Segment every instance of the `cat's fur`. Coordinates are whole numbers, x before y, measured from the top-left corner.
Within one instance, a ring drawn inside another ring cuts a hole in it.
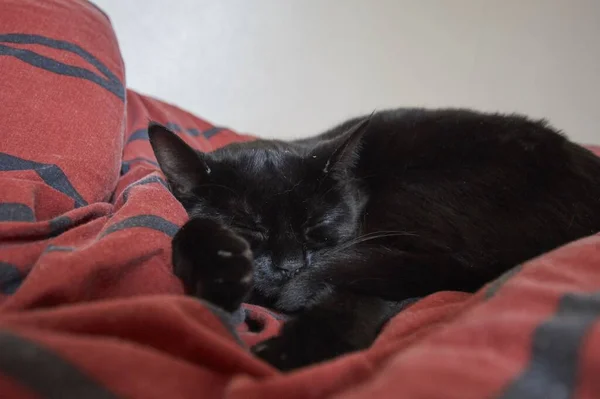
[[[191,219],[173,239],[173,262],[176,275],[181,278],[188,293],[233,311],[245,300],[296,315],[285,326],[281,335],[254,348],[255,353],[280,369],[291,369],[369,346],[384,323],[401,308],[402,301],[442,290],[473,291],[515,265],[568,242],[600,231],[600,160],[589,151],[573,143],[541,121],[533,121],[521,116],[478,113],[466,110],[401,109],[381,112],[346,122],[314,138],[292,142],[260,140],[230,145],[210,153],[197,153],[174,134],[153,123],[148,130],[153,149],[175,195],[185,207]]]

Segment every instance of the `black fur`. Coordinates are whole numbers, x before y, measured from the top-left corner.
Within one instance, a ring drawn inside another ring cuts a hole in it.
[[[442,290],[474,291],[511,267],[568,242],[600,231],[600,160],[584,148],[574,144],[541,121],[532,121],[521,116],[486,114],[463,110],[404,109],[379,112],[368,117],[352,119],[315,138],[290,142],[261,140],[231,145],[211,153],[196,153],[174,134],[153,123],[149,128],[150,141],[175,195],[183,204],[192,218],[173,239],[173,261],[176,274],[181,278],[189,294],[209,300],[232,312],[245,300],[297,315],[286,324],[281,335],[254,348],[255,353],[280,369],[291,369],[370,346],[383,324],[400,309],[402,301]]]

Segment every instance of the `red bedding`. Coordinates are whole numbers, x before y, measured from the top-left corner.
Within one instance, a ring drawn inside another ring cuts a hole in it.
[[[145,128],[150,119],[168,125],[192,146],[207,152],[231,142],[252,139],[207,122],[177,108],[126,89],[123,63],[107,16],[87,1],[0,0],[0,280],[0,398],[233,398],[328,397],[351,398],[395,397],[418,398],[598,398],[600,393],[600,236],[583,239],[517,268],[473,295],[445,291],[423,299],[392,319],[371,349],[285,375],[249,355],[245,347],[277,333],[282,320],[269,310],[250,306],[234,318],[207,304],[183,296],[181,284],[171,275],[170,239],[186,219],[184,210],[165,187],[164,177],[157,168]],[[243,317],[256,319],[263,328],[251,333]]]

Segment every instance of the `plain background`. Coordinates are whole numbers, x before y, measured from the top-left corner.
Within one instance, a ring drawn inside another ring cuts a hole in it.
[[[545,117],[575,140],[586,143],[600,143],[600,130],[597,121],[600,110],[600,0],[174,0],[95,0],[109,15],[113,22],[125,60],[128,87],[176,104],[214,123],[266,137],[290,138],[311,135],[347,118],[378,109],[402,106],[446,106],[474,107],[482,110],[525,113],[535,117]]]

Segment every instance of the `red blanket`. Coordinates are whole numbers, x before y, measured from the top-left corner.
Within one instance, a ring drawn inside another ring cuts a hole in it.
[[[182,296],[182,287],[170,272],[170,239],[187,218],[183,209],[166,188],[164,178],[158,169],[145,130],[149,119],[168,125],[188,143],[206,152],[231,142],[251,139],[207,122],[177,108],[125,89],[122,59],[107,16],[86,1],[0,0],[0,132],[0,398],[251,398],[310,397],[371,398],[375,397],[504,398],[600,398],[600,237],[595,236],[576,242],[517,268],[473,295],[445,291],[425,298],[392,319],[371,349],[283,376],[251,355],[245,348],[276,333],[282,321],[267,310],[246,305],[244,313],[233,318],[208,304]],[[261,331],[250,332],[242,318],[257,319]]]

